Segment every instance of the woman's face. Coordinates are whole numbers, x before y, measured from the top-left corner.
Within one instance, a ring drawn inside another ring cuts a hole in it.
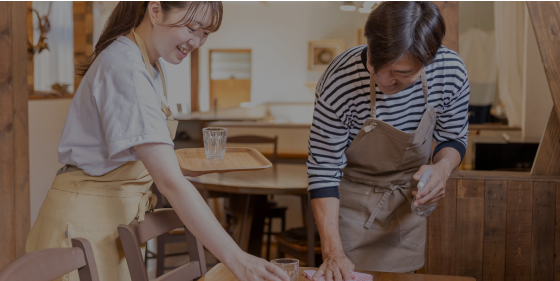
[[[160,24],[153,24],[154,27],[152,35],[155,48],[161,57],[166,61],[172,64],[179,64],[193,50],[203,45],[211,32],[204,28],[211,24],[211,14],[205,15],[200,11],[195,17],[195,23],[187,25],[181,25],[186,21],[182,19],[185,17],[186,9],[173,9],[167,13],[165,17],[160,8],[159,11],[151,16],[152,21]],[[149,6],[153,14],[152,2]],[[212,13],[208,9],[207,13]]]
[[[419,61],[408,55],[404,55],[397,63],[385,67],[381,69],[375,74],[373,67],[368,63],[367,66],[370,73],[373,73],[377,84],[382,93],[389,95],[393,95],[407,88],[415,83],[420,77],[423,66]]]

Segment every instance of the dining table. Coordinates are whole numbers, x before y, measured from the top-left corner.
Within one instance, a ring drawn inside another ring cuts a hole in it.
[[[302,212],[304,224],[307,229],[307,239],[308,245],[314,245],[314,235],[316,227],[314,223],[313,216],[307,190],[308,185],[307,168],[306,164],[286,164],[280,163],[263,170],[208,174],[196,177],[186,177],[206,198],[219,197],[225,197],[229,198],[228,210],[241,220],[233,228],[233,238],[243,250],[253,255],[261,256],[265,218],[265,212],[269,195],[293,195],[301,198]],[[308,247],[308,265],[314,266],[315,255],[314,247]]]
[[[421,274],[395,273],[384,272],[362,271],[356,270],[359,272],[369,274],[373,276],[373,281],[475,281],[475,279],[471,277],[437,275]],[[228,268],[220,262],[204,275],[199,281],[239,281]],[[307,267],[300,267],[297,281],[310,281],[304,275],[304,270],[317,270],[317,268]]]

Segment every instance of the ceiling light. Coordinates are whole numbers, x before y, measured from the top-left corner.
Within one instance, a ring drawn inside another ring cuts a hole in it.
[[[382,2],[378,1],[365,1],[363,4],[363,8],[360,8],[359,11],[361,13],[369,13],[379,6],[379,4]]]
[[[356,9],[352,1],[344,1],[341,7],[339,8],[343,11],[355,11]]]
[[[369,14],[372,10],[369,8],[359,8],[359,12],[362,13],[367,13]]]

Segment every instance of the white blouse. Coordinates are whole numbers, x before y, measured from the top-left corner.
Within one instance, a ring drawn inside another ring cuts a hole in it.
[[[151,67],[155,77],[155,82],[151,77],[144,64],[140,50],[136,44],[126,37],[121,36],[100,53],[85,75],[74,97],[68,112],[58,149],[58,155],[60,163],[75,165],[82,169],[89,175],[98,176],[105,174],[119,167],[127,162],[140,160],[133,146],[146,143],[161,143],[173,146],[166,123],[166,117],[161,108],[161,101],[168,105],[163,93],[161,78],[156,68]],[[165,76],[165,69],[162,63],[162,68]]]

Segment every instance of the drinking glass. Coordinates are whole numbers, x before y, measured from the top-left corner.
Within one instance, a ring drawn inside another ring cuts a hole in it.
[[[282,258],[280,259],[276,259],[271,261],[271,263],[277,266],[286,272],[289,277],[289,281],[296,281],[298,280],[299,268],[299,260],[295,259],[286,258]]]
[[[203,136],[205,152],[207,159],[222,159],[225,153],[226,148],[227,134],[227,128],[208,127],[203,129]]]

